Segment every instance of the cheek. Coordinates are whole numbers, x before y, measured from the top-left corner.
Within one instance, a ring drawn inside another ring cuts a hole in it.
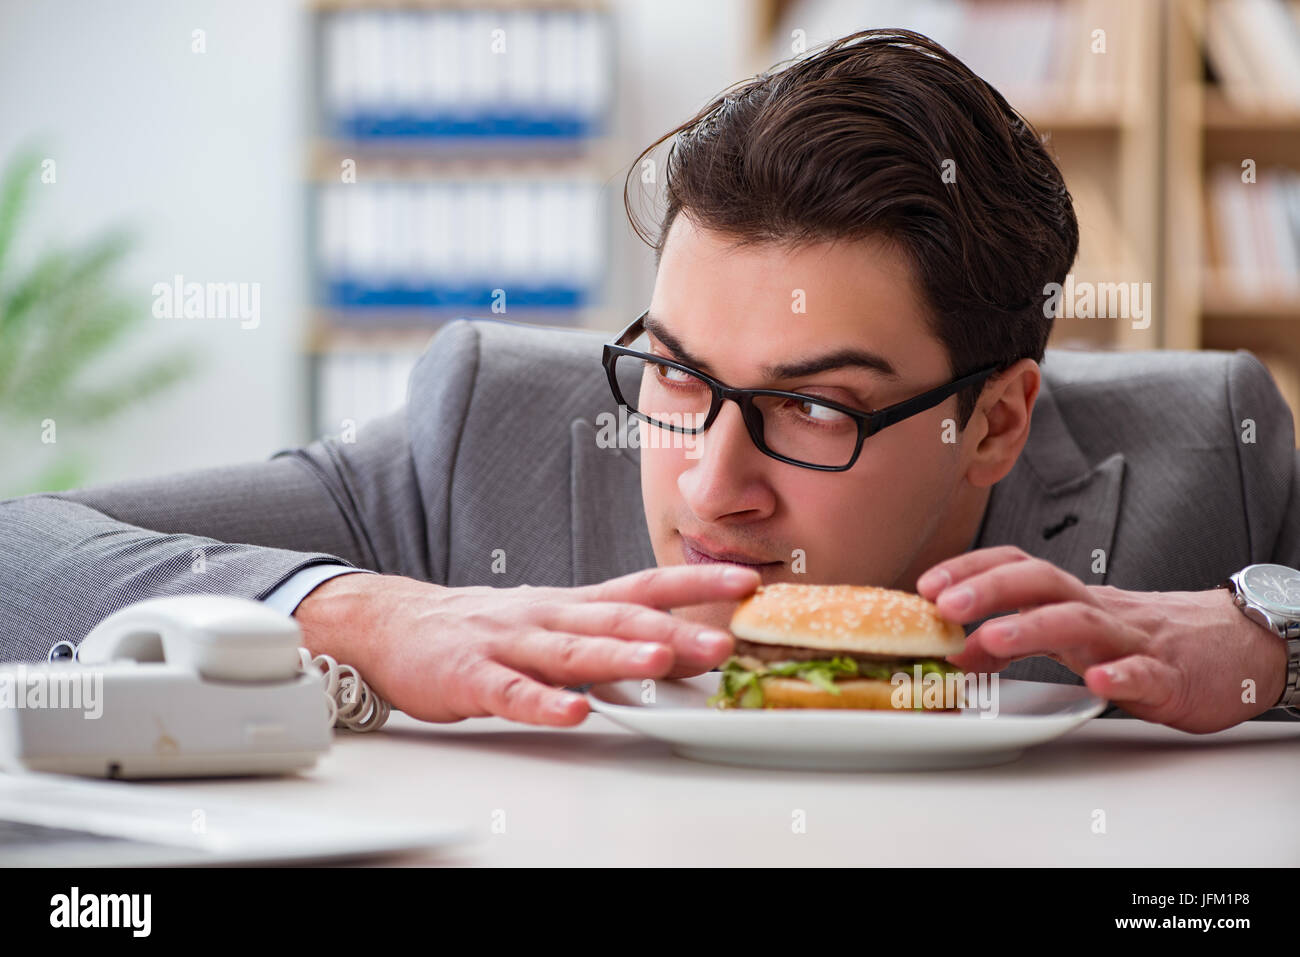
[[[902,526],[903,531],[921,532],[935,512],[944,508],[958,459],[957,445],[943,443],[937,430],[931,432],[923,428],[906,429],[896,426],[897,434],[887,436],[883,433],[875,437],[882,440],[873,449],[863,451],[860,474],[856,468],[853,473],[858,484],[858,499],[864,511],[874,516],[874,524],[884,530]]]
[[[806,550],[809,574],[816,568],[819,577],[841,581],[889,581],[933,528],[937,513],[943,511],[949,491],[953,450],[939,447],[937,440],[930,448],[909,447],[865,449],[855,468],[848,473],[813,475],[812,480],[786,484],[779,490],[795,530],[791,546]]]
[[[813,475],[810,479],[787,483],[778,493],[786,511],[790,539],[792,571],[799,573],[798,559],[803,555],[810,578],[828,583],[853,579],[845,578],[858,563],[874,521],[875,511],[869,505],[871,484],[853,473]]]
[[[690,464],[680,449],[643,447],[640,451],[640,472],[643,501],[652,538],[659,533],[657,523],[663,516],[676,514],[675,503],[681,498],[677,482],[678,477]]]

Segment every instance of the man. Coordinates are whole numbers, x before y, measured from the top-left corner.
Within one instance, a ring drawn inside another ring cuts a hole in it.
[[[1030,679],[1081,682],[1138,717],[1204,733],[1270,712],[1288,681],[1288,642],[1244,614],[1220,582],[1252,562],[1300,566],[1300,479],[1289,412],[1260,362],[1247,354],[1055,355],[1040,369],[1051,324],[1043,295],[1073,264],[1079,231],[1062,177],[1036,137],[1000,96],[934,42],[893,30],[855,35],[724,95],[683,126],[663,174],[668,207],[654,237],[659,269],[649,309],[604,354],[595,338],[495,323],[456,322],[438,334],[413,374],[407,409],[364,426],[354,444],[330,438],[259,463],[0,504],[0,638],[5,656],[40,656],[55,638],[76,638],[117,606],[155,595],[208,591],[262,598],[297,616],[309,648],[351,664],[395,707],[433,722],[491,713],[536,724],[571,725],[585,718],[587,703],[564,685],[701,673],[730,654],[729,609],[761,581],[852,582],[919,590],[958,622],[977,624],[956,664]],[[611,425],[611,385],[636,413],[633,430]]]

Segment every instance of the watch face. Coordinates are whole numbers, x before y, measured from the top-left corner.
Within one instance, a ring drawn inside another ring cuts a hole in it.
[[[1247,600],[1284,614],[1290,618],[1300,618],[1300,571],[1284,566],[1271,564],[1249,566],[1243,573],[1240,580],[1243,597]]]

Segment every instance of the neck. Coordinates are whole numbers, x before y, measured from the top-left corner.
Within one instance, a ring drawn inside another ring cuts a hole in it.
[[[976,544],[988,506],[992,489],[991,485],[976,489],[968,484],[951,511],[939,524],[937,532],[917,554],[909,566],[892,587],[901,590],[916,592],[916,581],[928,569],[941,562],[972,549]]]

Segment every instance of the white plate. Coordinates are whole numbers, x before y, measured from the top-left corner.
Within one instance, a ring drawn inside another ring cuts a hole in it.
[[[998,678],[997,715],[983,715],[975,709],[951,712],[743,709],[720,710],[708,707],[705,700],[717,690],[720,674],[710,673],[691,678],[655,682],[653,703],[642,704],[642,682],[635,680],[594,685],[587,693],[593,709],[628,729],[669,743],[676,754],[694,760],[756,767],[813,770],[925,770],[979,767],[1015,761],[1026,748],[1058,738],[1100,713],[1107,704],[1082,686]]]

